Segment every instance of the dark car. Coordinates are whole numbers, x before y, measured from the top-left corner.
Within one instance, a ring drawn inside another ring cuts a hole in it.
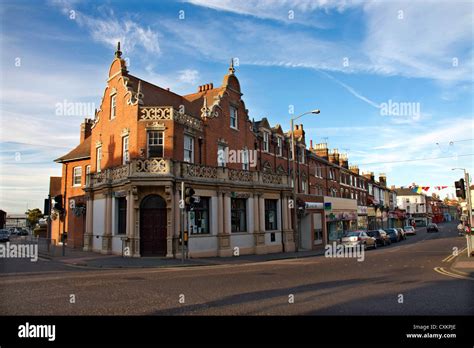
[[[7,242],[11,239],[9,239],[9,234],[8,230],[6,230],[2,229],[1,231],[0,229],[0,242]]]
[[[396,233],[397,237],[397,241],[399,242],[404,239],[403,238],[402,234],[397,230],[399,229],[393,228],[389,228],[384,230],[388,233],[391,232]]]
[[[28,236],[29,234],[29,233],[26,229],[22,229],[18,232],[18,236]]]
[[[392,243],[393,242],[398,242],[399,240],[399,234],[397,230],[392,228],[388,229],[385,230],[385,231],[388,235]]]
[[[367,232],[367,235],[376,239],[377,246],[378,245],[384,246],[386,245],[390,245],[391,243],[391,241],[389,237],[385,231],[383,230],[371,230]]]
[[[427,232],[439,232],[439,228],[438,227],[435,223],[432,223],[427,226]]]

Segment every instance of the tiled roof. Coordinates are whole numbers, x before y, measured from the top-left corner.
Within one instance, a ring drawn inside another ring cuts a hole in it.
[[[66,162],[82,159],[85,159],[90,158],[91,142],[91,137],[87,137],[84,141],[71,151],[65,155],[55,160],[55,162],[61,163]]]

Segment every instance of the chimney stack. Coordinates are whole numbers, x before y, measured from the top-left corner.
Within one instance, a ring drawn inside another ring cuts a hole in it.
[[[387,182],[386,175],[385,173],[380,173],[379,176],[379,181],[380,185],[386,187]]]
[[[80,143],[84,142],[84,140],[88,138],[91,134],[92,130],[93,120],[91,119],[86,118],[82,124],[81,124]]]
[[[328,152],[327,143],[319,143],[317,144],[316,144],[313,152],[319,157],[323,158],[327,160],[328,160]]]
[[[329,162],[336,164],[339,164],[339,156],[338,149],[334,149],[330,151],[329,152]]]

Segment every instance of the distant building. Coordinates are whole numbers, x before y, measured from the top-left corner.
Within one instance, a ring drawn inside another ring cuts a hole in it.
[[[429,213],[430,208],[427,208],[427,204],[426,195],[419,193],[415,193],[412,189],[400,188],[396,189],[397,197],[397,204],[400,209],[406,210],[407,224],[410,225],[414,223],[418,226],[425,226],[431,222],[430,211]]]
[[[25,214],[11,214],[6,216],[6,221],[5,228],[17,227],[22,228],[26,228],[27,226],[27,215]]]

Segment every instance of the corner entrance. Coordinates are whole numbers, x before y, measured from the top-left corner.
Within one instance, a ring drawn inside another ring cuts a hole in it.
[[[140,252],[141,256],[166,256],[167,240],[167,213],[165,200],[160,195],[148,195],[142,201],[140,207]]]

